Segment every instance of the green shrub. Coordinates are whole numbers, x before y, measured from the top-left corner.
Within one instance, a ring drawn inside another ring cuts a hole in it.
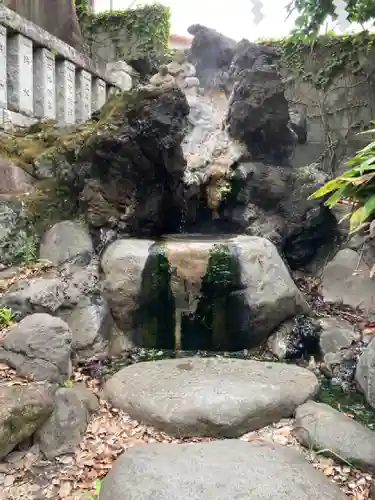
[[[14,322],[14,315],[13,311],[9,308],[5,307],[1,307],[3,308],[0,308],[0,326],[3,327],[7,327],[11,326]]]
[[[350,233],[356,230],[360,227],[369,219],[371,219],[375,211],[375,138],[367,146],[357,152],[355,156],[345,164],[352,168],[343,174],[329,181],[310,196],[310,200],[329,196],[325,203],[330,209],[339,203],[347,202],[352,206],[351,212],[348,216],[350,219]],[[362,134],[375,134],[375,128],[361,133]]]

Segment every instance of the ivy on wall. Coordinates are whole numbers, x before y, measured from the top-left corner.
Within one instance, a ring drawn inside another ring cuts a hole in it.
[[[73,0],[74,2],[76,13],[79,21],[82,22],[84,18],[88,15],[89,11],[89,4],[88,0]]]
[[[358,34],[336,35],[332,33],[323,36],[311,38],[296,36],[280,39],[259,40],[260,43],[271,45],[280,49],[283,65],[288,69],[288,73],[296,78],[313,83],[316,88],[324,91],[328,89],[336,77],[349,72],[356,74],[363,72],[365,63],[375,42],[375,34],[364,31]],[[306,59],[309,54],[313,61],[312,68],[306,68]]]
[[[121,45],[131,45],[136,48],[136,53],[151,54],[159,54],[167,49],[170,32],[170,19],[171,13],[169,7],[158,3],[152,4],[121,11],[108,11],[97,14],[88,13],[87,10],[82,21],[84,33],[87,39],[95,40],[95,35],[105,33],[116,43],[116,39],[120,39]],[[84,3],[88,0],[76,0]]]

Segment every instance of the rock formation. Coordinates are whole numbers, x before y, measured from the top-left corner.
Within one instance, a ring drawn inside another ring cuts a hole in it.
[[[80,204],[90,225],[103,245],[109,233],[112,239],[122,235],[149,236],[183,231],[206,232],[224,231],[267,237],[283,252],[292,268],[307,264],[315,254],[316,249],[332,237],[334,219],[320,201],[308,201],[308,196],[328,178],[317,166],[291,168],[290,159],[297,142],[304,140],[303,120],[294,114],[291,122],[283,85],[277,69],[278,54],[272,49],[244,41],[234,45],[216,32],[199,26],[190,55],[197,67],[197,76],[193,65],[180,53],[145,85],[113,97],[98,116],[67,135],[51,129],[17,138],[18,150],[24,166],[36,178],[53,180],[64,187],[72,200],[73,213]],[[197,93],[197,78],[204,82],[210,68],[216,71],[218,66],[222,70],[220,88],[207,88]],[[15,156],[14,143],[4,136],[2,146],[7,156]],[[215,46],[219,52],[215,68],[207,62]],[[202,43],[205,39],[216,40],[207,46]]]
[[[219,219],[229,231],[265,236],[271,239],[284,253],[290,265],[296,267],[307,264],[314,255],[317,248],[332,237],[335,220],[321,202],[306,200],[316,187],[326,181],[327,177],[318,164],[292,169],[290,161],[297,143],[306,141],[306,120],[302,115],[290,110],[284,94],[284,86],[278,71],[279,53],[273,48],[243,40],[237,44],[214,30],[196,25],[188,29],[194,36],[189,57],[196,67],[198,77],[205,90],[205,98],[191,104],[190,121],[195,121],[194,127],[185,141],[190,143],[190,147],[184,147],[185,153],[191,149],[195,152],[210,149],[207,155],[196,154],[199,168],[191,167],[191,159],[187,156],[189,175],[197,177],[203,171],[202,182],[208,181],[207,194],[220,205],[214,207],[215,214],[220,213]],[[223,130],[219,131],[217,117],[215,127],[206,103],[211,94],[210,106],[218,116],[218,109],[222,109]],[[237,152],[233,155],[220,155],[220,161],[215,161],[215,152],[219,147]],[[206,131],[206,137],[198,148],[193,141],[198,142],[203,127]],[[212,184],[210,174],[212,170],[220,181]],[[220,190],[225,192],[221,199],[217,196]],[[224,97],[224,92],[229,97],[227,102]],[[203,157],[207,163],[202,166]]]

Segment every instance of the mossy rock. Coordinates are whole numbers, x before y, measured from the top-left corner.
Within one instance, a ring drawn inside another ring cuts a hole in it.
[[[165,205],[165,192],[172,198],[177,191],[177,186],[182,182],[184,166],[181,144],[184,134],[189,107],[183,93],[178,89],[159,89],[146,88],[113,95],[99,113],[95,114],[92,119],[79,126],[60,129],[52,122],[41,122],[22,132],[0,135],[0,155],[10,159],[34,177],[37,181],[31,193],[23,199],[28,217],[38,235],[60,220],[78,217],[84,210],[92,226],[100,227],[119,222],[126,232],[150,227],[155,227],[160,219],[160,212]],[[156,210],[149,205],[150,199],[155,199]],[[123,220],[127,214],[130,222]]]

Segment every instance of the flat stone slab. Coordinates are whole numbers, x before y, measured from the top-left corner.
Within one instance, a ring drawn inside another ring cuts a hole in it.
[[[99,500],[261,500],[343,500],[347,498],[343,492],[310,464],[296,450],[271,443],[253,442],[248,443],[240,440],[225,440],[208,443],[190,444],[170,444],[162,443],[138,446],[124,452],[116,461],[113,467],[102,483]]]
[[[305,446],[309,448],[311,447],[318,450],[328,450],[327,453],[331,453],[364,470],[375,471],[375,432],[326,404],[309,401],[297,409],[294,429],[294,433],[297,439]]]
[[[314,374],[306,369],[294,365],[244,360],[216,358],[185,358],[140,363],[123,368],[106,383],[103,396],[108,399],[114,407],[121,409],[140,422],[151,425],[172,435],[182,436],[239,437],[247,432],[261,428],[293,414],[294,410],[317,392],[319,384]]]

